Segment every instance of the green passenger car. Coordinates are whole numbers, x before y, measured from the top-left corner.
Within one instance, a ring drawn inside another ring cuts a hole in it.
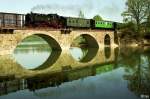
[[[96,28],[100,28],[113,29],[114,27],[114,26],[113,22],[107,21],[95,21],[95,26]]]
[[[76,18],[69,17],[65,18],[67,19],[67,27],[71,27],[84,28],[90,28],[91,24],[90,23],[90,19]]]

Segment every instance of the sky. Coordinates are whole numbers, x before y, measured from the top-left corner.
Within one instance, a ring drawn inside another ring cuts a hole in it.
[[[105,20],[113,21],[122,22],[122,18],[121,14],[125,9],[125,4],[126,0],[1,0],[0,3],[0,12],[4,12],[19,13],[24,14],[28,13],[32,11],[32,12],[47,13],[56,13],[63,16],[78,17],[80,9],[84,14],[86,19],[87,18],[93,18],[93,16],[98,14]]]

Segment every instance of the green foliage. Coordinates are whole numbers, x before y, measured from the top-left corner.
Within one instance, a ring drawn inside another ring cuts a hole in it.
[[[114,65],[112,64],[108,64],[110,65],[105,65],[101,67],[96,68],[96,74],[99,74],[108,72],[113,70]]]
[[[145,30],[145,34],[149,34],[150,36],[150,15],[147,19],[147,20],[143,27]]]
[[[96,15],[92,18],[96,21],[102,21],[103,20],[101,16],[100,15]]]
[[[86,44],[87,43],[86,39],[82,36],[77,37],[72,43],[72,46],[80,46],[80,44]]]
[[[124,22],[126,22],[133,21],[131,22],[135,24],[136,33],[138,33],[140,37],[141,33],[141,25],[142,23],[149,14],[150,10],[149,12],[150,5],[149,7],[150,1],[146,0],[127,0],[126,4],[127,8],[126,11],[123,12],[122,15],[124,18]]]
[[[84,43],[86,43],[86,41],[84,37],[82,36],[80,36],[76,38],[75,41],[76,42],[79,44]]]
[[[126,23],[118,24],[118,29],[120,30],[121,34],[119,35],[121,39],[122,38],[134,38],[138,37],[138,35],[136,31],[136,27],[134,23],[133,22],[130,22]]]
[[[39,41],[43,41],[45,40],[40,37],[35,35],[31,35],[33,36],[30,36],[24,39],[22,42],[30,42]]]

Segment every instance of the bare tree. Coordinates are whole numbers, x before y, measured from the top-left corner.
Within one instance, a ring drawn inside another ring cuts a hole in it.
[[[85,18],[84,15],[84,14],[81,9],[79,12],[79,18]]]

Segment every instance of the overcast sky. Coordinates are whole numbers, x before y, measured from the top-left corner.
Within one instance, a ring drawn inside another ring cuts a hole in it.
[[[86,18],[92,18],[94,15],[99,14],[103,19],[108,20],[121,22],[122,20],[121,14],[125,9],[125,1],[127,0],[1,0],[0,3],[0,12],[7,12],[20,13],[24,13],[22,14],[28,13],[32,11],[34,12],[47,13],[56,13],[60,15],[66,16],[70,16],[77,17],[80,10],[82,10],[84,13]]]

